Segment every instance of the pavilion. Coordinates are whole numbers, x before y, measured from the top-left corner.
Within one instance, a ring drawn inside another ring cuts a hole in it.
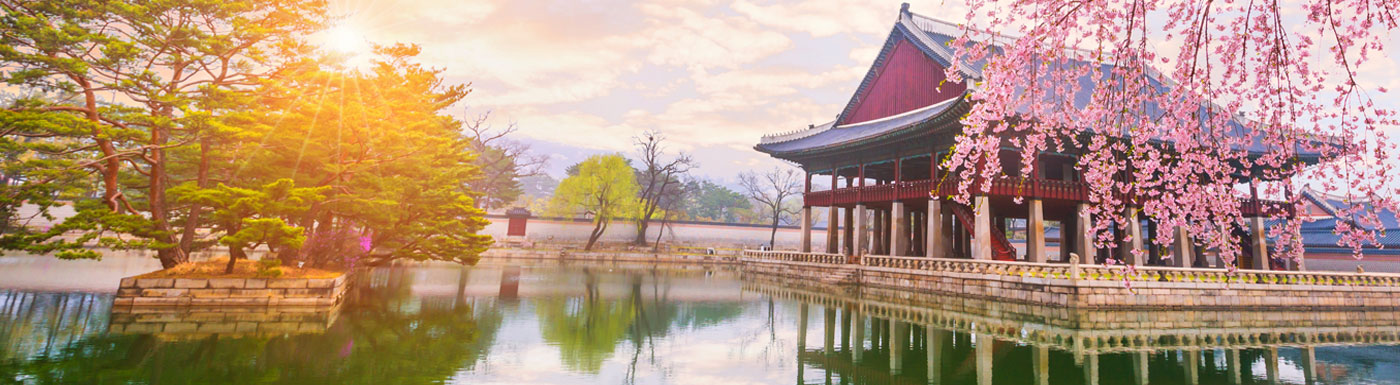
[[[765,136],[754,149],[801,166],[807,174],[802,213],[802,252],[811,253],[813,209],[823,207],[829,212],[825,253],[850,256],[877,255],[988,260],[1015,260],[1022,254],[1028,262],[1068,261],[1070,252],[1100,262],[1112,257],[1130,264],[1196,267],[1218,266],[1220,261],[1193,241],[1185,228],[1163,229],[1147,217],[1112,226],[1117,240],[1131,235],[1132,242],[1120,242],[1117,250],[1093,249],[1089,191],[1075,167],[1080,153],[1078,149],[1036,154],[1034,178],[1019,178],[1021,153],[1015,149],[1002,149],[1003,176],[993,181],[989,191],[975,191],[972,208],[945,198],[955,192],[958,175],[942,175],[936,160],[946,156],[963,127],[958,120],[971,108],[969,96],[978,91],[967,84],[982,77],[977,65],[959,64],[963,82],[946,82],[945,70],[959,59],[947,44],[962,32],[958,25],[911,13],[906,2],[874,63],[849,101],[833,121],[782,134]],[[1259,200],[1251,185],[1251,197],[1238,199],[1252,233],[1246,239],[1238,267],[1261,270],[1273,268],[1303,269],[1296,263],[1253,257],[1268,252],[1264,219],[1278,207],[1284,216],[1294,215],[1288,203]],[[1025,250],[1016,250],[1005,234],[1011,220],[1025,224]],[[1143,243],[1144,236],[1153,237],[1160,231],[1173,231],[1177,242],[1167,251]],[[1045,229],[1058,221],[1060,250],[1052,255],[1046,247]],[[813,192],[813,178],[829,178],[831,188]],[[1239,180],[1261,179],[1259,170],[1240,170]],[[1304,165],[1319,162],[1320,154],[1302,153],[1299,158]],[[1134,261],[1132,250],[1146,248],[1146,261]]]

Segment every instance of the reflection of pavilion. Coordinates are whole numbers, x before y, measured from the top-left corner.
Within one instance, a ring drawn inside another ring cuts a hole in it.
[[[890,290],[866,289],[856,294],[786,282],[745,283],[745,290],[799,302],[799,363],[838,377],[842,383],[917,383],[921,376],[930,384],[972,383],[987,384],[1004,382],[1007,377],[1033,376],[1036,384],[1073,383],[1075,378],[1087,384],[1098,384],[1101,378],[1131,378],[1133,383],[1144,384],[1152,380],[1183,383],[1224,382],[1238,384],[1254,376],[1252,368],[1263,367],[1261,377],[1277,383],[1281,361],[1299,367],[1307,384],[1330,373],[1316,357],[1316,347],[1400,344],[1400,312],[1330,311],[1302,312],[1262,311],[1235,311],[1227,312],[1078,310],[931,295],[921,296]],[[823,344],[810,350],[805,347],[811,305],[819,307],[817,321]],[[799,368],[799,383],[805,373]]]

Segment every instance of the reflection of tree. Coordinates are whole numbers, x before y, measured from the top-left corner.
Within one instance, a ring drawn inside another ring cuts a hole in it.
[[[249,338],[212,337],[193,341],[163,341],[151,335],[95,335],[70,344],[45,356],[28,359],[0,359],[0,379],[28,378],[38,383],[360,383],[365,384],[442,382],[459,370],[470,369],[486,355],[503,317],[493,306],[476,306],[447,299],[420,299],[407,296],[408,280],[395,278],[356,288],[350,302],[344,306],[338,322],[323,334]]]

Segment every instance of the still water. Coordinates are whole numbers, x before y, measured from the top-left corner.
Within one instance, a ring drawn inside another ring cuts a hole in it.
[[[370,384],[913,384],[1400,384],[1400,314],[1390,312],[1210,312],[1075,311],[938,296],[909,296],[871,290],[859,293],[742,275],[736,268],[492,261],[473,268],[441,265],[382,268],[359,275],[345,305],[320,311],[190,309],[148,312],[110,306],[120,277],[153,269],[148,259],[111,257],[100,262],[0,256],[0,383],[151,384],[221,383]],[[236,332],[209,327],[236,324]]]

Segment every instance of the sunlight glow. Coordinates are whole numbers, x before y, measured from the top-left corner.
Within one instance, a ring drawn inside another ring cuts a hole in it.
[[[370,45],[365,35],[353,26],[349,24],[342,23],[334,26],[322,32],[322,46],[328,50],[334,53],[345,55],[347,60],[353,60],[359,57],[370,53]]]

